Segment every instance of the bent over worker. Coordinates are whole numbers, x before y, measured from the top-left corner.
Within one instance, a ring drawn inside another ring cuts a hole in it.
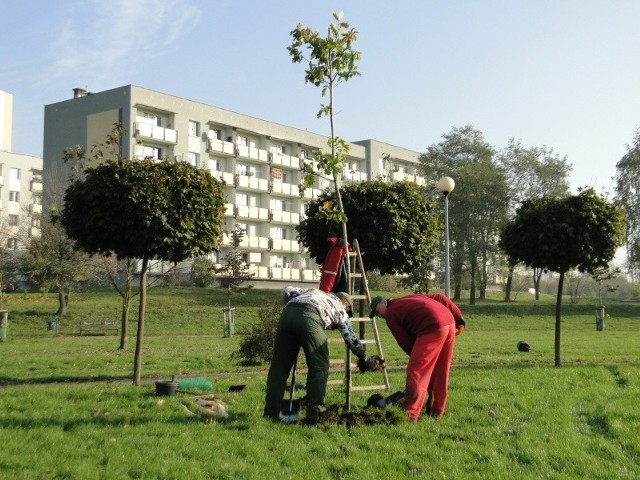
[[[358,359],[358,366],[361,371],[372,371],[378,368],[382,360],[375,357],[366,357],[364,345],[358,340],[352,328],[349,314],[353,305],[351,296],[345,292],[327,293],[317,289],[302,289],[295,287],[285,287],[281,292],[286,305],[282,311],[276,333],[273,356],[267,379],[264,413],[265,418],[278,420],[287,380],[301,347],[303,349],[308,369],[307,380],[307,418],[312,419],[325,411],[324,402],[329,372],[329,352],[325,329],[339,329],[347,346]]]
[[[411,294],[400,298],[388,299],[379,296],[372,299],[370,317],[378,315],[384,318],[397,343],[409,356],[406,374],[404,409],[410,420],[416,422],[419,418],[426,398],[425,410],[428,415],[439,416],[444,414],[447,401],[449,374],[457,330],[461,333],[464,328],[464,322],[460,309],[444,295]]]

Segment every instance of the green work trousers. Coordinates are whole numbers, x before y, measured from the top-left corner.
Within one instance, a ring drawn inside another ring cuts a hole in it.
[[[300,349],[303,349],[308,369],[307,378],[307,413],[323,411],[329,370],[329,354],[327,338],[322,322],[316,310],[295,304],[289,304],[283,309],[276,332],[273,356],[267,379],[264,416],[274,419],[278,418],[286,387],[286,383]]]

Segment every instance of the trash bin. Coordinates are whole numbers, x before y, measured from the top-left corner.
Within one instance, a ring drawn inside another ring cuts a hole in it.
[[[234,319],[235,315],[235,308],[223,308],[224,323],[224,327],[223,331],[224,333],[224,337],[230,337],[234,335],[235,331]]]
[[[0,341],[4,342],[6,339],[8,327],[8,310],[0,310]]]
[[[603,331],[605,327],[605,306],[604,305],[600,305],[595,308],[596,323],[596,330],[599,331]]]
[[[47,319],[47,330],[50,331],[56,331],[57,329],[57,323],[58,319],[56,316],[52,316]]]

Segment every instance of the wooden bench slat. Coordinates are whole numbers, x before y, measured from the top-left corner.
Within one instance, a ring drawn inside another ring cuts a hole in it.
[[[115,322],[105,321],[99,321],[95,322],[89,321],[80,321],[80,335],[83,335],[83,333],[96,332],[100,332],[105,333],[108,331],[115,331],[115,334],[119,334],[120,325]]]

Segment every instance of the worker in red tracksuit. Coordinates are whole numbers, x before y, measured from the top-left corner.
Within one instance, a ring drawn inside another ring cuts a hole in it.
[[[417,421],[427,398],[426,412],[432,416],[440,416],[444,414],[447,400],[449,375],[454,347],[454,339],[464,328],[464,321],[460,309],[443,294],[413,294],[391,300],[376,296],[371,303],[371,317],[378,315],[384,319],[400,347],[410,356],[407,367],[404,409],[411,421]]]

